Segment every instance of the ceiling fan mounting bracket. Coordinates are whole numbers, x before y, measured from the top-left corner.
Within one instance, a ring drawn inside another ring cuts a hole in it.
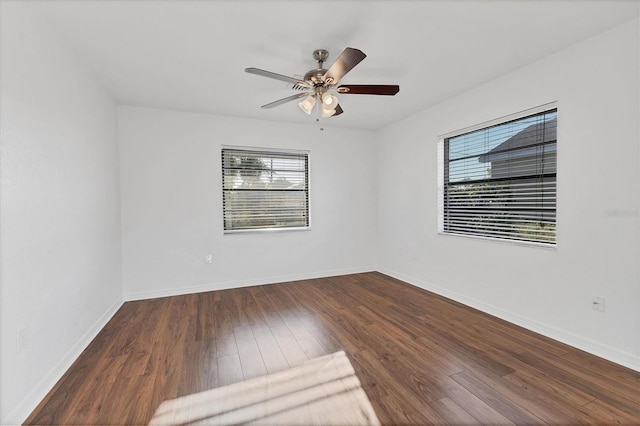
[[[313,51],[313,57],[316,61],[320,62],[324,62],[328,59],[329,55],[328,51],[324,49],[318,49]],[[321,63],[319,68],[322,68]]]

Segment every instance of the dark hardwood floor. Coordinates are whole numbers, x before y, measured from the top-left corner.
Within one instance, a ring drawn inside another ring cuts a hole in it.
[[[27,420],[26,424],[146,424],[162,401],[283,370],[315,357],[341,350],[345,350],[382,424],[640,424],[640,374],[389,277],[378,273],[366,273],[125,303]]]

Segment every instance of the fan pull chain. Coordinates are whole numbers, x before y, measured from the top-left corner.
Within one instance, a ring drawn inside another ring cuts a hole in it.
[[[316,101],[316,105],[318,113],[317,112],[318,115],[316,119],[316,121],[318,124],[320,131],[324,131],[324,127],[323,129],[321,122],[322,114],[322,97],[318,95],[318,99]]]

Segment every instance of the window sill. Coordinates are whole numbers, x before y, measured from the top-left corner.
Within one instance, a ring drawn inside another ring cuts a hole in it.
[[[311,229],[310,225],[309,227],[301,227],[279,228],[266,228],[254,229],[232,230],[225,230],[222,232],[226,235],[227,234],[235,234],[258,233],[275,233],[297,231],[307,231]]]
[[[549,244],[517,240],[501,239],[486,237],[470,235],[451,233],[446,232],[442,231],[438,231],[438,235],[456,237],[475,240],[484,241],[501,244],[522,246],[526,247],[539,248],[555,251],[557,250],[557,242],[554,244]]]

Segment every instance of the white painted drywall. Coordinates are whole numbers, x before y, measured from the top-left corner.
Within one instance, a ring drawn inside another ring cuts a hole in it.
[[[29,2],[2,2],[0,12],[1,116],[0,203],[0,339],[0,424],[20,424],[61,376],[121,303],[120,237],[116,107],[114,102],[95,82],[92,75],[32,11]],[[18,332],[24,328],[23,351],[18,351]]]
[[[383,129],[378,134],[379,209],[378,214],[378,269],[389,274],[471,305],[625,365],[640,369],[640,295],[638,270],[639,194],[639,57],[638,19],[636,19]],[[437,206],[436,143],[440,135],[543,104],[558,101],[558,178],[557,249],[553,250],[437,234]],[[592,295],[606,297],[606,312],[596,312],[590,307]],[[616,210],[622,212],[620,217],[608,214]]]
[[[322,132],[316,125],[297,125],[247,119],[121,106],[118,111],[121,181],[123,280],[125,299],[136,299],[245,285],[266,283],[371,270],[375,267],[376,217],[376,154],[374,134],[368,131],[326,128]],[[221,145],[310,150],[310,230],[261,233],[224,234],[222,216]],[[213,254],[213,264],[205,264],[206,254]]]

